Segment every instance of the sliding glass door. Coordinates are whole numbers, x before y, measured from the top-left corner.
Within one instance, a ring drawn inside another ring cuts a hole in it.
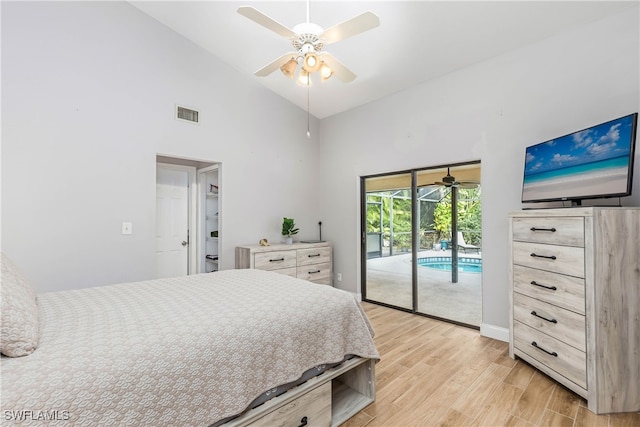
[[[377,176],[363,177],[361,182],[363,245],[362,292],[365,300],[476,327],[481,323],[481,258],[480,163],[445,166]]]
[[[368,300],[409,310],[413,310],[411,259],[412,247],[412,220],[411,173],[395,174],[368,178],[363,181],[365,212],[363,225],[365,246],[364,267],[367,284],[365,291]]]
[[[417,193],[417,204],[421,213],[418,233],[421,237],[421,243],[417,253],[417,312],[469,325],[479,326],[481,321],[481,261],[480,246],[470,244],[480,242],[481,235],[480,188],[477,174],[463,168],[449,168],[449,172],[438,181],[434,181],[434,175],[444,171],[423,170],[417,172],[417,181],[421,183]],[[441,179],[448,176],[453,178]]]

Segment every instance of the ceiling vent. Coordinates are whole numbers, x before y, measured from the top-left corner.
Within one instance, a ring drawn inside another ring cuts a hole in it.
[[[196,109],[189,108],[182,106],[176,105],[176,119],[193,123],[199,123],[199,111],[195,110]]]

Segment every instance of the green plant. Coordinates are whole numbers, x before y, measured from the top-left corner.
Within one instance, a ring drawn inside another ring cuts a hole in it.
[[[408,190],[392,191],[367,194],[366,229],[367,233],[382,233],[386,242],[391,241],[391,230],[393,230],[393,248],[409,248],[411,244],[412,219],[411,194]],[[443,191],[438,198],[419,201],[420,248],[430,248],[443,239],[447,240],[451,239],[451,190],[443,187]],[[458,196],[457,207],[458,213],[457,231],[463,231],[466,243],[481,246],[481,187],[472,189],[458,188]]]
[[[438,240],[442,238],[446,239],[450,239],[451,229],[451,221],[452,221],[450,196],[446,195],[448,196],[437,204],[434,213],[434,229],[437,233],[436,240]]]
[[[295,227],[295,223],[293,218],[288,218],[284,217],[283,219],[282,228],[282,235],[288,237],[292,236],[298,233],[299,229]]]
[[[478,245],[482,242],[480,240],[481,220],[480,187],[473,189],[458,189],[459,195],[457,205],[458,216],[457,219],[457,230],[465,232],[464,233],[466,243]],[[433,228],[437,233],[437,240],[442,238],[447,239],[451,238],[451,193],[450,193],[437,204],[434,213],[434,221]]]

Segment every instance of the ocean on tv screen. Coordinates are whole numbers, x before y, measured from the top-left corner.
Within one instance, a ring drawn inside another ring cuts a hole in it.
[[[627,191],[635,128],[635,115],[630,115],[527,148],[526,154],[522,201],[528,201],[587,197],[597,195],[601,196],[623,194]]]

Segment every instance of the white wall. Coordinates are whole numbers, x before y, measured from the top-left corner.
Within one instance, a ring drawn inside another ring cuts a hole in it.
[[[342,273],[343,281],[337,286],[353,292],[360,292],[359,255],[359,176],[377,173],[480,159],[482,163],[483,217],[483,327],[486,332],[495,329],[505,331],[508,326],[508,283],[507,270],[508,212],[519,209],[525,147],[561,135],[640,110],[639,74],[639,21],[637,9],[586,25],[561,35],[476,65],[321,122],[321,165],[320,174],[324,233],[335,245],[335,273]],[[640,205],[640,154],[635,155],[634,197],[623,199],[625,205]]]
[[[234,70],[125,2],[2,2],[2,249],[18,263],[40,292],[154,278],[155,270],[155,162],[157,153],[222,163],[222,268],[234,268],[234,246],[256,242],[263,237],[278,241],[282,216],[294,217],[301,230],[300,237],[314,238],[317,234],[316,202],[318,139],[316,131],[311,141],[306,138],[307,113],[249,80],[240,77]],[[201,125],[193,125],[172,119],[175,102],[197,108],[201,113]],[[133,236],[121,236],[121,221],[133,222]],[[312,121],[312,132],[319,123]]]
[[[222,268],[233,268],[235,245],[255,242],[262,237],[277,241],[282,216],[293,216],[302,230],[300,237],[316,238],[318,220],[323,220],[323,237],[334,242],[335,270],[343,275],[339,288],[359,292],[359,207],[358,176],[477,159],[482,159],[483,209],[483,324],[507,328],[507,212],[519,208],[524,147],[640,109],[638,14],[631,11],[591,24],[322,121],[310,142],[305,137],[306,113],[242,77],[226,65],[127,4],[111,2],[2,2],[2,249],[17,261],[40,292],[146,279],[154,276],[155,162],[156,153],[222,163]],[[175,102],[201,109],[202,125],[194,126],[173,120]],[[640,172],[636,165],[634,196],[623,203],[640,206]],[[121,221],[133,221],[133,236],[120,235]]]

